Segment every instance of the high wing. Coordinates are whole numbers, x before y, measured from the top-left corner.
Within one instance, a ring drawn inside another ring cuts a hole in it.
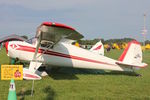
[[[43,22],[37,29],[36,37],[40,37],[41,34],[41,41],[46,40],[46,41],[50,41],[55,43],[59,41],[60,41],[60,39],[64,38],[74,40],[78,40],[84,37],[82,36],[84,35],[82,35],[73,28],[69,26],[63,24],[50,22]]]

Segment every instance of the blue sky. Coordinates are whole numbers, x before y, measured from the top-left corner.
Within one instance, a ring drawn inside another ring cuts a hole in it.
[[[140,41],[142,41],[143,38],[141,34],[141,31],[143,28],[144,21],[143,16],[144,12],[148,13],[147,14],[146,21],[146,25],[148,32],[146,36],[147,39],[150,40],[150,5],[150,0],[0,0],[0,37],[12,34],[26,35],[30,37],[34,36],[36,31],[37,26],[39,26],[42,22],[47,21],[57,22],[66,24],[73,27],[78,31],[84,35],[86,39],[102,38],[106,39],[115,38],[122,38],[127,37],[134,38]]]

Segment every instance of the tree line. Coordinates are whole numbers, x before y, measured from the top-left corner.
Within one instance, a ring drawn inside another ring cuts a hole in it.
[[[114,43],[120,44],[125,43],[127,43],[133,40],[136,40],[132,38],[123,38],[121,39],[110,39],[106,40],[102,39],[96,39],[88,40],[90,39],[83,40],[79,40],[79,42],[78,40],[79,44],[84,45],[93,45],[99,41],[101,40],[103,44],[109,44],[110,45]],[[145,44],[150,44],[150,42],[148,39],[147,41],[146,39]],[[142,41],[141,44],[143,44]]]
[[[105,44],[109,44],[110,45],[114,43],[120,44],[123,43],[127,43],[133,40],[136,40],[132,38],[128,38],[116,39],[109,39],[107,40],[95,38],[96,39],[88,39],[78,40],[78,43],[82,45],[93,45],[97,43],[97,42],[101,40],[102,43]],[[145,43],[146,44],[150,44],[150,40],[146,40]],[[20,36],[26,39],[28,39],[28,36],[24,36],[26,35],[22,36]],[[143,44],[142,42],[141,44]]]

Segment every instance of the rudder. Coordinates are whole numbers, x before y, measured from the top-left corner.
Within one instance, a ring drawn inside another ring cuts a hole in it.
[[[127,64],[138,64],[142,63],[142,51],[140,43],[135,40],[134,40],[130,42],[129,41],[127,48],[125,48],[124,52],[122,54],[119,59],[119,61],[120,61]]]

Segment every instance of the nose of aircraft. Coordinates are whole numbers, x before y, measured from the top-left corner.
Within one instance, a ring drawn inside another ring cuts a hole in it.
[[[9,42],[6,42],[5,45],[6,51],[8,54],[8,46]]]

